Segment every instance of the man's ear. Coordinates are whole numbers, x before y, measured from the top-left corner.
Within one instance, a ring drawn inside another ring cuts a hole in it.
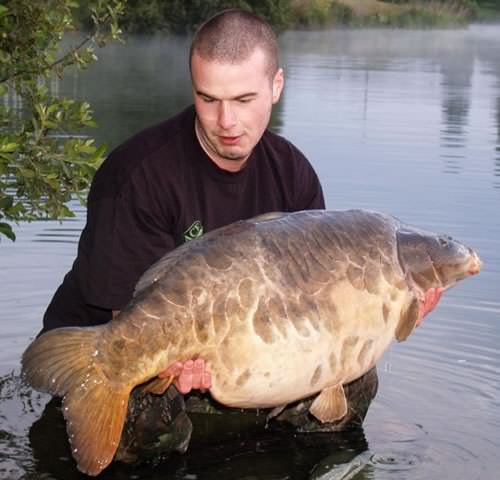
[[[274,77],[272,87],[272,103],[274,104],[278,102],[280,98],[284,85],[284,76],[283,69],[279,68]]]

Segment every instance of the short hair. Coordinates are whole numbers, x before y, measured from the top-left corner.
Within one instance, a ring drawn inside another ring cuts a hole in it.
[[[279,65],[278,41],[272,28],[265,20],[250,12],[238,9],[228,9],[220,12],[210,18],[201,25],[194,35],[191,46],[189,60],[190,70],[192,58],[195,52],[202,58],[219,62],[236,64],[242,62],[250,57],[256,48],[260,48],[266,55],[268,59],[268,72],[272,77],[278,71]]]

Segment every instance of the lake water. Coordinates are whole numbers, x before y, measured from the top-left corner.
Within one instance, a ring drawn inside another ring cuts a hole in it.
[[[290,436],[275,437],[264,432],[238,433],[154,467],[112,467],[102,478],[201,479],[293,479],[306,478],[400,480],[448,479],[459,480],[497,480],[500,466],[500,26],[472,26],[465,30],[433,31],[349,30],[286,33],[281,39],[286,79],[284,96],[273,114],[272,127],[295,143],[308,156],[320,176],[329,208],[368,208],[389,212],[409,223],[451,235],[473,246],[485,262],[482,273],[446,293],[438,307],[408,341],[391,347],[379,364],[380,388],[364,424],[364,435],[301,439]],[[77,206],[77,218],[63,222],[40,222],[18,226],[16,243],[4,240],[0,242],[0,370],[0,479],[81,479],[65,450],[63,425],[55,419],[36,423],[49,397],[34,393],[19,382],[19,355],[40,328],[43,311],[74,257],[86,210]],[[55,86],[62,93],[84,98],[92,104],[100,128],[92,134],[112,147],[137,130],[173,114],[191,101],[186,59],[188,38],[156,37],[130,37],[126,46],[114,45],[99,52],[100,60],[84,73],[71,75]]]

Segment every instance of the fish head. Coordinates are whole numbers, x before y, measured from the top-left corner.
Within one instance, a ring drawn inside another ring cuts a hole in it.
[[[445,290],[456,284],[460,280],[479,273],[482,265],[480,258],[473,249],[447,235],[440,235],[409,227],[404,227],[397,232],[397,240],[399,260],[404,271],[411,284],[420,292],[425,292],[430,288],[441,288]]]

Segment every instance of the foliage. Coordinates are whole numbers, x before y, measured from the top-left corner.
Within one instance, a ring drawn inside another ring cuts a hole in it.
[[[291,5],[292,17],[292,23],[295,25],[303,25],[307,26],[320,25],[324,25],[330,20],[333,1],[331,0],[294,0]]]
[[[500,0],[476,0],[476,3],[481,7],[483,7],[493,9],[500,10]]]
[[[479,20],[489,20],[498,21],[500,18],[500,0],[476,0],[479,8],[478,14],[477,16]]]
[[[193,31],[207,18],[218,11],[227,8],[240,8],[255,12],[265,18],[279,31],[300,26],[317,26],[334,23],[358,26],[365,25],[389,25],[406,27],[459,25],[478,17],[479,12],[488,12],[500,11],[500,0],[275,0],[128,0],[127,9],[121,23],[122,28],[128,32],[152,32],[161,30],[180,33]]]
[[[256,13],[266,19],[279,30],[287,28],[290,24],[290,0],[151,0],[145,2],[141,0],[128,0],[126,12],[121,22],[121,26],[125,31],[137,33],[164,30],[176,33],[185,33],[194,30],[205,20],[212,15],[221,10],[229,8],[239,8]]]
[[[444,27],[462,25],[477,17],[478,7],[474,0],[454,0],[450,1],[438,0],[387,0],[383,1],[377,0],[335,0],[334,7],[342,6],[351,10],[350,14],[343,13],[342,19],[334,12],[334,18],[337,22],[357,26],[388,26],[417,28],[426,27]]]
[[[194,31],[201,23],[212,15],[224,9],[231,8],[240,8],[257,14],[266,19],[278,32],[299,25],[313,25],[326,23],[330,17],[333,0],[146,0],[128,0],[126,10],[121,20],[120,25],[123,30],[130,33],[149,33],[162,30],[177,33],[185,33]],[[87,25],[83,8],[79,13],[81,25]],[[84,5],[89,0],[82,0]]]
[[[102,159],[105,147],[96,147],[92,139],[76,134],[81,128],[95,126],[88,103],[60,97],[51,91],[51,80],[61,77],[69,67],[85,68],[96,59],[95,48],[119,38],[118,16],[123,12],[123,3],[119,0],[97,0],[89,7],[88,14],[92,27],[87,36],[66,50],[61,51],[61,41],[65,33],[74,29],[74,13],[78,5],[72,0],[8,0],[0,6],[0,95],[4,99],[0,107],[0,235],[15,240],[12,223],[45,218],[59,219],[73,215],[66,204],[74,194],[81,199]]]
[[[333,1],[331,8],[331,22],[334,23],[344,25],[351,25],[354,23],[355,15],[353,9],[348,6],[343,4],[336,1]]]
[[[410,28],[433,27],[443,27],[460,25],[464,24],[475,15],[475,11],[470,5],[466,6],[464,1],[443,3],[435,2],[415,2],[407,5],[399,11],[387,14],[378,14],[369,18],[366,23],[381,25],[387,25]]]
[[[269,21],[277,31],[300,26],[314,26],[337,23],[349,25],[371,25],[375,24],[405,26],[428,26],[452,24],[459,24],[478,16],[478,5],[484,11],[500,11],[500,0],[128,0],[126,9],[120,23],[122,30],[132,33],[150,33],[160,31],[166,31],[176,33],[184,33],[194,31],[208,17],[225,8],[241,8],[258,14]],[[89,0],[80,0],[80,7],[77,12],[80,26],[88,28],[89,20],[86,16]]]

